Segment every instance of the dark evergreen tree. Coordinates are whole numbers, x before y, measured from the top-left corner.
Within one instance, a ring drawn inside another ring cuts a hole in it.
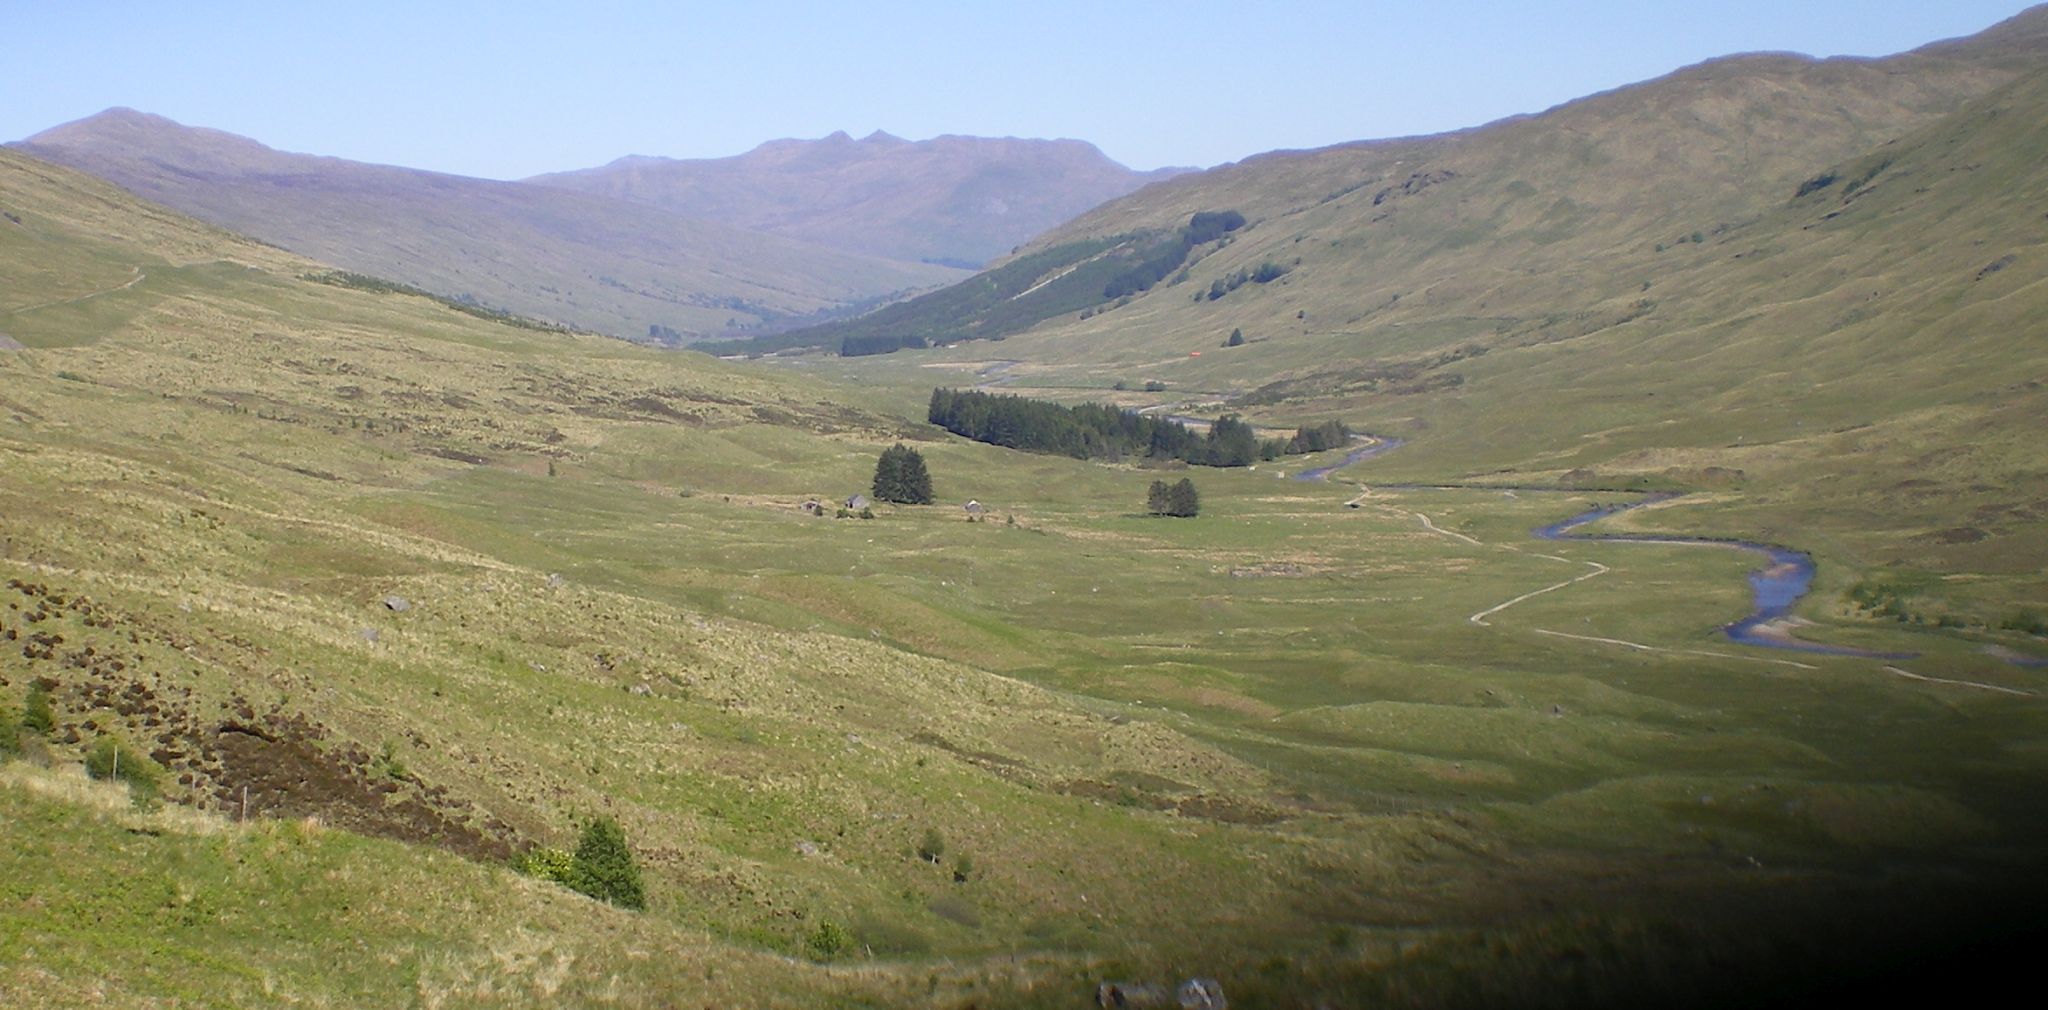
[[[1167,515],[1178,517],[1194,517],[1199,513],[1199,498],[1191,479],[1184,478],[1167,489]]]
[[[1170,488],[1163,480],[1154,480],[1148,489],[1146,509],[1149,514],[1157,516],[1168,514],[1171,508]]]
[[[598,817],[585,824],[566,882],[573,889],[587,895],[628,909],[641,910],[646,906],[645,894],[639,871],[619,825],[610,817]]]
[[[883,452],[878,461],[872,488],[875,499],[904,504],[930,504],[933,500],[931,480],[922,455],[900,443]]]
[[[1245,341],[1241,328],[1234,328],[1230,335],[1223,346],[1228,347],[1234,347],[1243,345]]]
[[[1207,438],[1206,464],[1214,466],[1227,467],[1246,466],[1259,458],[1260,449],[1255,430],[1236,415],[1224,415],[1213,424]]]

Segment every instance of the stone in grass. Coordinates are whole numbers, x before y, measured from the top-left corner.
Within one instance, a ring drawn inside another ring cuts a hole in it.
[[[405,612],[410,610],[412,606],[411,602],[404,597],[393,595],[384,598],[382,602],[387,609],[394,612]]]
[[[554,589],[560,588],[566,584],[566,580],[560,573],[552,573],[547,576],[546,582],[547,588]]]
[[[1212,978],[1192,978],[1183,982],[1178,991],[1178,1002],[1182,1010],[1227,1010],[1228,1004],[1219,981]]]

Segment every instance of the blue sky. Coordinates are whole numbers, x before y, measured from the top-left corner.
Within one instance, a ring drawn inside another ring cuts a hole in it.
[[[571,5],[362,0],[336,4],[66,0],[0,0],[6,67],[0,78],[0,139],[13,139],[120,104],[242,134],[279,148],[504,179],[598,164],[628,153],[707,158],[739,153],[766,139],[883,130],[915,140],[944,133],[1084,138],[1133,168],[1217,164],[1267,150],[1448,130],[1540,109],[1726,53],[1779,49],[1819,55],[1881,55],[1980,30],[2025,8],[2019,0],[1727,0],[1722,2],[1394,3],[1095,0],[1088,2],[657,3],[596,0]]]

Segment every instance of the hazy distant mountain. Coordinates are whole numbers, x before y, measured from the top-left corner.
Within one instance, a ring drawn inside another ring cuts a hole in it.
[[[960,276],[956,271],[932,265],[891,261],[687,218],[595,195],[276,151],[248,138],[125,109],[115,109],[40,133],[16,146],[39,157],[85,171],[185,213],[327,262],[501,308],[633,338],[670,330],[683,336],[728,334],[733,327],[839,309]]]
[[[538,176],[526,181],[644,203],[687,216],[895,259],[979,265],[1103,202],[1188,170],[1169,168],[1136,173],[1082,141],[944,136],[915,143],[880,131],[856,141],[841,131],[819,140],[776,140],[735,157],[693,160],[629,156],[598,168]]]

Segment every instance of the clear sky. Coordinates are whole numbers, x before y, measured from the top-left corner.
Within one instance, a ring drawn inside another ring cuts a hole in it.
[[[822,3],[585,1],[578,3],[346,0],[340,3],[87,0],[0,0],[0,139],[15,139],[119,104],[245,135],[283,149],[504,179],[598,164],[629,153],[708,158],[740,153],[767,139],[883,130],[916,140],[944,133],[1084,138],[1133,168],[1219,164],[1262,151],[1448,130],[1533,111],[1735,51],[1786,50],[1818,55],[1883,55],[1978,31],[2025,9],[2024,0],[1605,0],[1490,2],[1048,0],[1029,4],[890,1]]]

